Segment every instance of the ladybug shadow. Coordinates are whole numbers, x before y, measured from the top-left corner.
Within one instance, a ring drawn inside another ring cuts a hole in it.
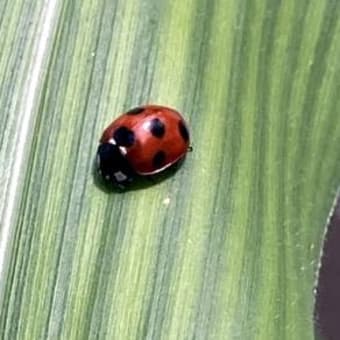
[[[183,163],[183,160],[181,160],[175,164],[158,174],[151,175],[145,176],[136,175],[131,183],[121,187],[116,185],[111,182],[106,181],[100,174],[97,169],[96,163],[94,159],[92,166],[92,174],[94,182],[94,185],[102,191],[108,194],[117,193],[122,194],[131,191],[136,191],[146,189],[153,186],[157,185],[173,176],[181,167]]]

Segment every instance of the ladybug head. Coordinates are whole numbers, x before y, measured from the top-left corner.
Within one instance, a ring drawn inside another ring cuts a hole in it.
[[[112,143],[103,143],[98,146],[96,162],[98,171],[104,180],[108,182],[112,183],[122,188],[133,180],[135,174],[131,167],[124,156],[120,147]]]

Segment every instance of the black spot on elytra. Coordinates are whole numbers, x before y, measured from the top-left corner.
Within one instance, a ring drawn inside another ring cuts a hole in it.
[[[159,118],[155,118],[150,121],[150,131],[153,136],[158,138],[162,138],[164,136],[165,132],[165,127],[161,120],[157,119]]]
[[[152,160],[152,163],[155,169],[159,169],[160,168],[164,165],[166,157],[166,155],[164,151],[158,151],[154,156]]]
[[[180,134],[185,142],[188,142],[189,138],[189,133],[187,128],[183,122],[184,121],[179,121],[178,124],[178,126]]]
[[[126,114],[131,115],[137,115],[143,112],[146,109],[143,107],[137,107],[135,108],[134,108],[130,110],[127,112],[126,113]]]
[[[133,131],[124,126],[121,127],[115,130],[113,137],[115,140],[118,146],[124,146],[128,147],[132,146],[135,140],[135,135]]]

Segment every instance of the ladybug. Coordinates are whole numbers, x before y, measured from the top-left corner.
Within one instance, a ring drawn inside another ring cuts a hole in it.
[[[123,188],[137,177],[141,176],[145,177],[160,173],[183,160],[187,152],[191,150],[190,143],[190,137],[187,125],[180,113],[171,108],[157,105],[146,105],[134,108],[123,114],[111,123],[104,131],[101,138],[97,153],[97,167],[100,174],[106,181]]]

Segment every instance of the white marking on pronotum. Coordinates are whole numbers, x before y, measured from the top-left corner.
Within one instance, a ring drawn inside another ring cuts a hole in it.
[[[125,156],[127,154],[127,150],[126,147],[120,146],[119,149],[121,153]]]
[[[53,32],[54,24],[59,12],[57,6],[58,0],[45,1],[41,13],[37,32],[35,33],[36,39],[32,48],[32,56],[28,71],[27,76],[23,84],[23,89],[22,98],[26,99],[21,101],[21,105],[18,109],[17,114],[19,117],[20,125],[13,142],[16,143],[15,156],[12,166],[11,180],[9,186],[6,207],[4,212],[3,223],[1,228],[0,247],[0,281],[2,281],[7,250],[11,239],[11,224],[14,217],[14,212],[17,208],[17,194],[22,173],[22,169],[24,162],[27,149],[26,148],[27,139],[31,130],[31,124],[37,98],[39,94],[39,87],[42,73],[44,72],[46,63],[46,55]]]
[[[116,143],[115,139],[111,138],[111,140],[110,138],[108,142],[113,145],[116,145]]]
[[[114,174],[115,180],[116,178],[117,182],[122,182],[126,180],[127,178],[127,176],[125,174],[120,171],[116,172]]]

